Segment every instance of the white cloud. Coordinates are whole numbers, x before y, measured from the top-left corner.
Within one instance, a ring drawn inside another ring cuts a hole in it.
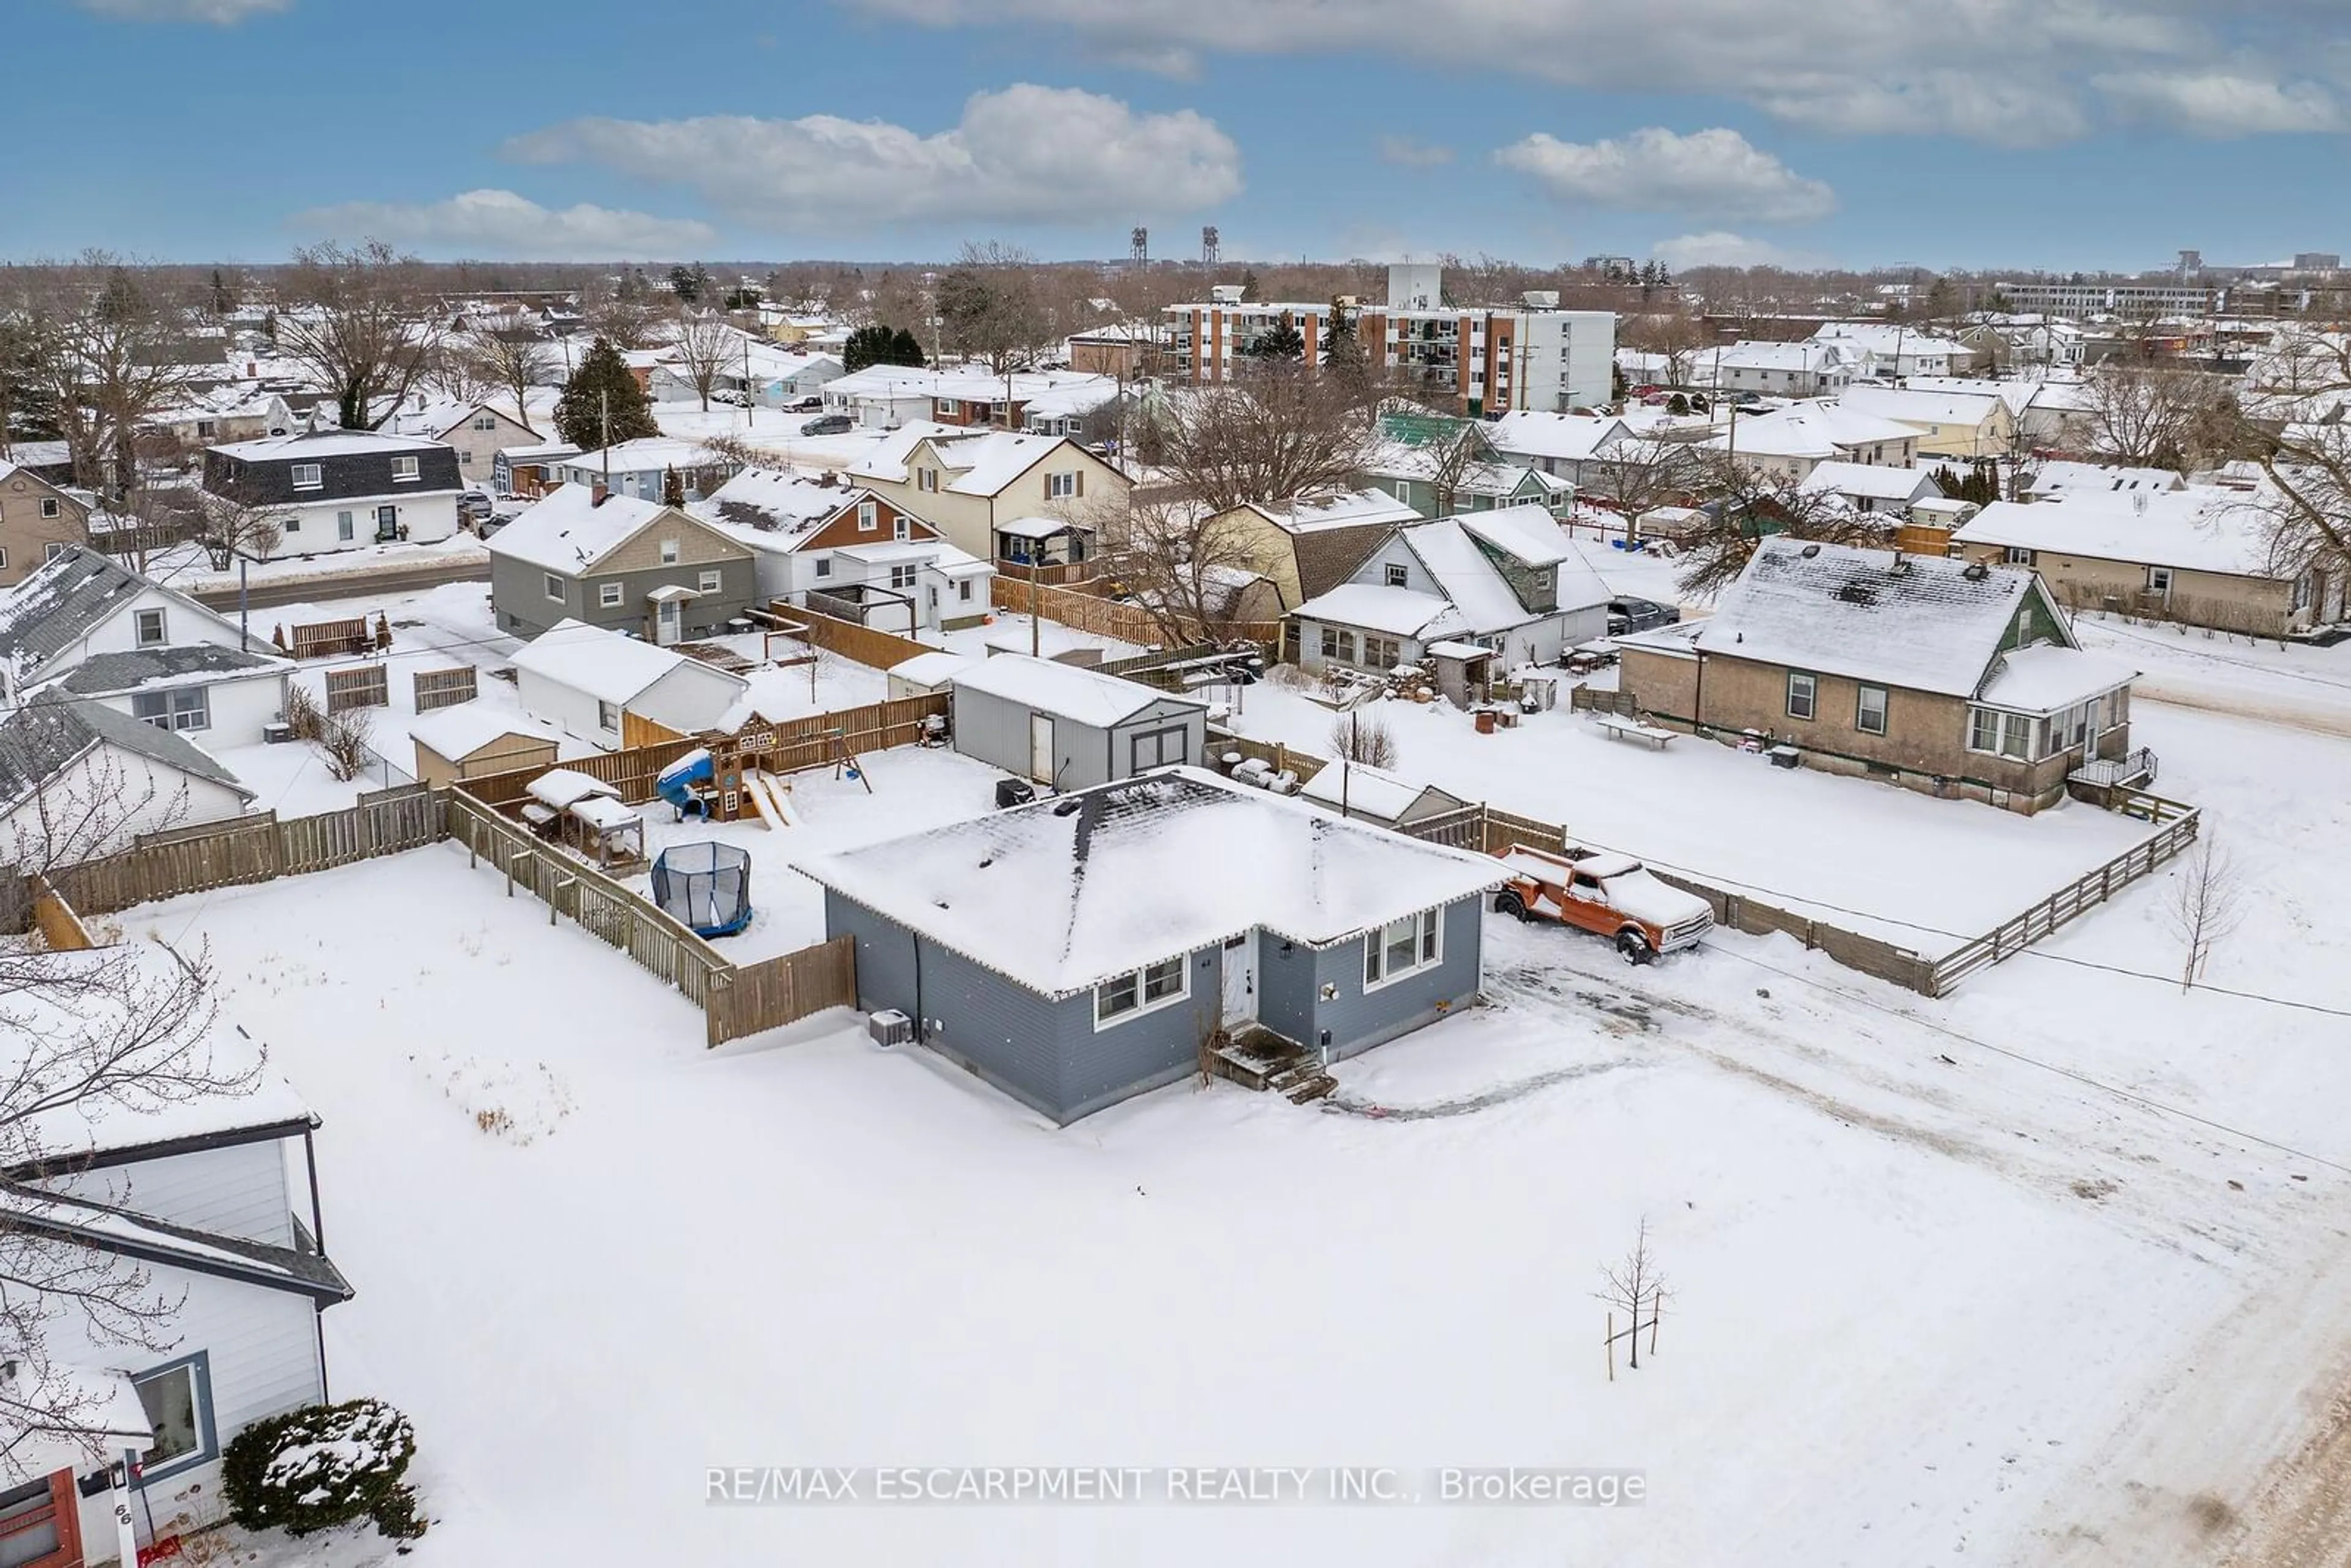
[[[1721,230],[1679,236],[1661,241],[1652,247],[1652,256],[1676,272],[1704,267],[1745,267],[1769,266],[1801,269],[1822,265],[1820,258],[1768,242]]]
[[[1816,220],[1835,210],[1836,199],[1829,185],[1797,174],[1775,156],[1756,148],[1736,131],[1716,128],[1682,134],[1653,126],[1621,138],[1573,144],[1541,132],[1495,152],[1495,162],[1529,176],[1556,199],[1573,204],[1634,211],[1680,213],[1712,219],[1794,223]]]
[[[663,121],[582,119],[514,138],[504,151],[525,162],[594,162],[638,179],[684,184],[746,220],[769,229],[818,227],[845,233],[897,225],[993,223],[1100,225],[1106,210],[1118,217],[1210,208],[1242,190],[1239,149],[1214,122],[1190,110],[1139,116],[1120,100],[1083,91],[1022,84],[970,98],[956,127],[927,135],[893,123],[819,115],[787,120],[730,116]]]
[[[251,16],[287,10],[293,0],[76,0],[82,8],[96,14],[124,20],[161,22],[193,22],[229,26]]]
[[[1801,5],[1736,0],[1351,0],[1343,7],[1323,0],[839,0],[866,12],[934,26],[1047,26],[1066,28],[1092,54],[1166,72],[1191,73],[1202,53],[1324,55],[1335,48],[1382,50],[1415,62],[1506,70],[1587,89],[1726,95],[1793,123],[1843,133],[1953,134],[2005,145],[2036,144],[2087,133],[2110,99],[2095,78],[2151,77],[2169,90],[2138,93],[2131,111],[2191,134],[2236,134],[2249,129],[2301,129],[2309,112],[2306,93],[2286,84],[2307,70],[2310,52],[2341,33],[2338,0],[1807,0]],[[2283,101],[2265,112],[2213,113],[2197,82],[2224,58],[2245,84],[2269,87]]]
[[[1378,143],[1380,155],[1384,162],[1405,168],[1431,168],[1451,163],[1455,152],[1449,148],[1402,135],[1383,135]]]
[[[585,204],[553,210],[510,191],[483,188],[432,204],[352,203],[308,210],[289,220],[289,226],[305,233],[346,239],[370,237],[459,257],[577,260],[669,259],[706,251],[718,236],[708,224]]]
[[[2225,138],[2270,133],[2328,132],[2345,130],[2346,120],[2342,100],[2327,89],[2312,82],[2287,83],[2221,71],[2199,75],[2168,77],[2148,73],[2101,76],[2093,82],[2122,115],[2139,121],[2182,130],[2206,137]]]

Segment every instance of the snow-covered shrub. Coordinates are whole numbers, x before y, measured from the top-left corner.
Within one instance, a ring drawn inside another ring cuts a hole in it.
[[[248,1529],[281,1528],[298,1536],[368,1518],[386,1535],[400,1540],[423,1534],[426,1524],[404,1475],[417,1450],[413,1430],[406,1416],[379,1400],[360,1399],[310,1407],[255,1422],[230,1443],[224,1456],[224,1495],[234,1520]]]

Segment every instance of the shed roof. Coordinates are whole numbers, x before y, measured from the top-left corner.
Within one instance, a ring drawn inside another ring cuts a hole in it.
[[[1028,708],[1099,728],[1111,727],[1152,706],[1171,704],[1205,712],[1206,705],[1118,677],[1069,664],[1017,653],[1003,653],[987,659],[954,675],[953,684],[957,690],[969,689],[1016,703]]]
[[[623,706],[678,667],[697,663],[681,653],[572,620],[565,620],[516,653],[511,661],[518,668],[604,701]],[[740,679],[708,665],[696,666],[741,685]]]
[[[1498,864],[1485,856],[1423,842],[1311,805],[1244,788],[1192,768],[1175,768],[800,864],[799,869],[824,886],[1029,988],[1057,998],[1260,928],[1312,948],[1329,947],[1388,922],[1473,896],[1500,883]]]
[[[553,744],[555,738],[521,714],[486,706],[476,700],[449,706],[422,716],[409,727],[412,739],[451,762],[462,761],[509,735]]]

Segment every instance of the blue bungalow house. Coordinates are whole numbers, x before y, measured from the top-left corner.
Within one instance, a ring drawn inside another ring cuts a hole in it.
[[[1262,1030],[1335,1061],[1420,1028],[1474,998],[1480,987],[1480,901],[1501,880],[1490,858],[1429,843],[1179,767],[803,863],[799,869],[825,888],[828,936],[854,938],[860,1008],[906,1013],[924,1043],[1061,1124],[1196,1071],[1201,1045],[1213,1032]]]

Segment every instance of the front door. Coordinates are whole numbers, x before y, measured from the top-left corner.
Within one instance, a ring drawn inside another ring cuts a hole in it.
[[[1031,779],[1050,786],[1054,781],[1053,721],[1049,716],[1032,713],[1030,724]]]
[[[1257,970],[1258,946],[1254,933],[1227,942],[1222,955],[1223,1026],[1233,1032],[1257,1020]]]
[[[376,509],[376,536],[378,542],[392,542],[397,539],[399,533],[398,510],[395,505],[383,505]]]
[[[659,602],[656,613],[656,645],[666,647],[674,645],[681,640],[682,632],[681,601],[675,599],[664,599]]]

